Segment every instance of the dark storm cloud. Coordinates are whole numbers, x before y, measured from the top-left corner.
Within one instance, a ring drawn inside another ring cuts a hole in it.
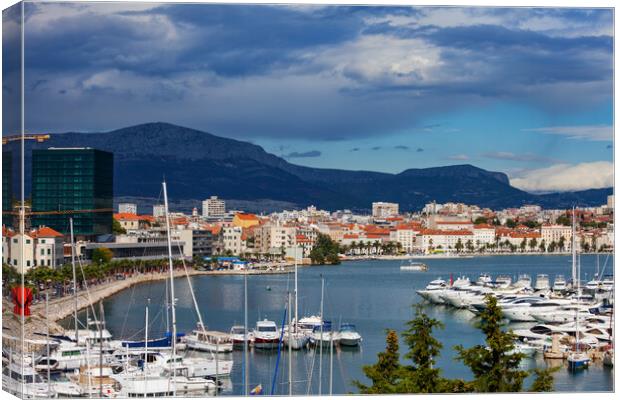
[[[567,112],[611,101],[612,57],[612,37],[608,34],[589,34],[586,28],[611,27],[609,10],[548,12],[532,9],[476,9],[474,17],[505,18],[506,23],[471,24],[467,26],[437,26],[423,19],[436,8],[382,7],[304,7],[182,4],[160,6],[102,3],[27,3],[26,43],[28,122],[32,129],[58,130],[105,130],[150,120],[165,120],[247,140],[252,137],[288,137],[292,132],[298,137],[325,140],[341,140],[382,135],[417,127],[434,133],[438,124],[424,124],[424,119],[453,110],[500,101],[512,101]],[[524,22],[533,16],[561,18],[553,34],[520,28],[510,21]],[[392,18],[412,18],[414,23],[396,26]],[[420,54],[421,61],[408,61],[411,53]],[[575,26],[585,33],[575,34]]]

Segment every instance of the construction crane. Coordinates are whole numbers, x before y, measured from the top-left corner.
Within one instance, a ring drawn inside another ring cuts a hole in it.
[[[50,134],[23,134],[25,135],[20,135],[2,136],[2,144],[5,145],[11,142],[23,140],[36,140],[36,142],[41,143],[51,138]]]

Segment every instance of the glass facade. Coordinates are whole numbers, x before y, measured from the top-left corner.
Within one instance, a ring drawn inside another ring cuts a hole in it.
[[[72,149],[49,149],[45,150],[33,150],[32,173],[32,196],[33,226],[45,225],[65,234],[69,234],[69,218],[73,218],[74,232],[76,236],[93,236],[112,233],[113,203],[113,153],[88,148]],[[57,212],[57,214],[36,215],[37,212]],[[73,213],[67,211],[89,210],[89,212]]]

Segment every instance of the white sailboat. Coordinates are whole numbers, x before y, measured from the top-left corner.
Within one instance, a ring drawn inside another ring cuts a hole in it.
[[[283,343],[292,350],[299,350],[303,348],[307,345],[309,339],[307,333],[299,327],[298,310],[298,276],[297,253],[297,246],[295,249],[294,274],[294,296],[295,314],[293,323],[288,325],[286,328],[286,333],[283,338]]]

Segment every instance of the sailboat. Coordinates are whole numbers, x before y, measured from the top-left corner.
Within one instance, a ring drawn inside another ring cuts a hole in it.
[[[303,348],[307,345],[309,338],[306,331],[300,329],[298,314],[298,276],[297,253],[297,246],[295,249],[294,274],[294,294],[295,314],[293,323],[288,325],[285,332],[287,332],[283,339],[285,345],[294,350],[299,350]]]
[[[575,314],[575,323],[576,327],[575,334],[575,350],[569,354],[567,359],[569,370],[574,371],[586,368],[590,365],[591,360],[587,353],[582,351],[580,344],[580,337],[582,334],[579,329],[579,319],[576,309]],[[576,283],[576,287],[578,298],[581,296],[580,277],[580,262],[577,261],[576,244],[575,208],[573,208],[572,240],[572,254],[574,277],[573,282]]]

